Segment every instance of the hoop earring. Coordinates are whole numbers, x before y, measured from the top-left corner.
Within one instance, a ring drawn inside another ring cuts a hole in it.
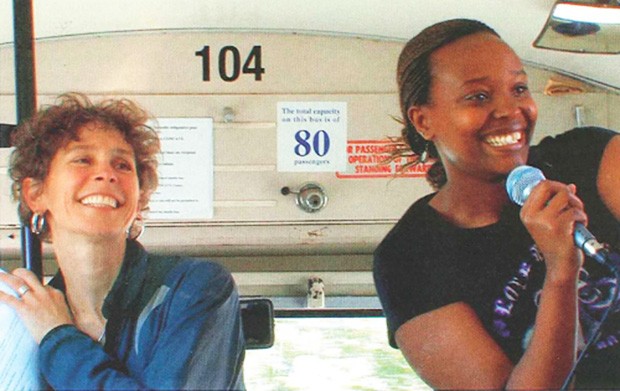
[[[132,240],[136,240],[140,238],[144,232],[145,230],[145,226],[143,220],[141,216],[137,217],[136,217],[129,228],[128,228],[126,232],[127,236],[127,239]]]
[[[33,213],[32,217],[31,215],[30,227],[31,232],[37,235],[39,235],[44,231],[46,222],[44,214],[34,213]]]

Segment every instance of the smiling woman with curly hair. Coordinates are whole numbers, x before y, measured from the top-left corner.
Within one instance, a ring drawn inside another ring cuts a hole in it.
[[[10,170],[13,181],[13,195],[19,202],[20,218],[33,232],[50,242],[60,272],[44,286],[31,271],[19,268],[9,274],[0,272],[0,280],[17,292],[17,297],[0,292],[0,301],[14,308],[39,345],[38,359],[43,379],[54,389],[243,389],[242,369],[244,346],[237,290],[231,275],[219,265],[205,260],[149,254],[135,238],[140,230],[141,215],[157,185],[157,160],[159,141],[156,133],[147,125],[148,114],[128,99],[108,100],[95,104],[83,95],[69,94],[60,97],[58,104],[46,107],[18,128],[14,134]]]

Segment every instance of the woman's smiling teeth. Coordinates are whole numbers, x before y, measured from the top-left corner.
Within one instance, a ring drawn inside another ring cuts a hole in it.
[[[486,137],[484,140],[487,144],[497,147],[511,145],[519,143],[522,138],[522,132],[516,131],[509,134],[501,135],[494,135]]]
[[[99,207],[108,207],[117,208],[118,202],[114,198],[106,196],[100,195],[91,195],[93,196],[88,196],[82,199],[80,202],[85,205]]]

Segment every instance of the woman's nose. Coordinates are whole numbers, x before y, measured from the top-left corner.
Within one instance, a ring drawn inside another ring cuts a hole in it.
[[[100,181],[105,181],[113,183],[117,181],[118,179],[116,173],[113,168],[109,165],[100,165],[97,169],[97,173],[95,176],[95,180]]]
[[[511,116],[520,113],[520,106],[518,100],[513,97],[500,97],[496,99],[495,106],[493,112],[493,116],[496,118],[510,117]]]

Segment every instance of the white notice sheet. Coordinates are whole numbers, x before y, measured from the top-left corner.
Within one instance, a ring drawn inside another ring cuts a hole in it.
[[[150,211],[148,215],[148,220],[170,220],[179,221],[204,220],[212,218],[214,213],[213,200],[214,161],[213,156],[213,118],[158,118],[156,122],[151,124],[160,136],[162,155],[158,166],[159,178],[159,186],[150,199]]]

